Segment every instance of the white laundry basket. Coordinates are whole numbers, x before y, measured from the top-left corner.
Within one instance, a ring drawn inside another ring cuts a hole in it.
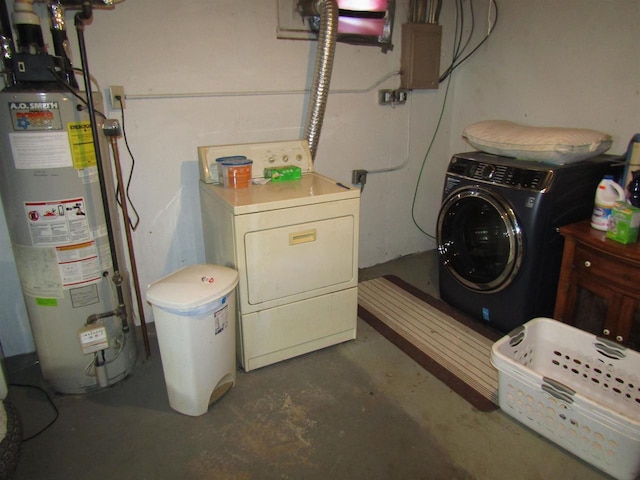
[[[193,265],[179,270],[149,285],[146,297],[152,305],[169,402],[174,410],[187,415],[198,416],[207,412],[210,405],[222,396],[235,384],[236,374],[236,288],[239,276],[235,270],[217,265]]]
[[[526,323],[498,341],[492,346],[491,361],[499,372],[499,403],[503,411],[554,442],[617,479],[634,480],[640,473],[640,353],[552,319],[536,318]]]

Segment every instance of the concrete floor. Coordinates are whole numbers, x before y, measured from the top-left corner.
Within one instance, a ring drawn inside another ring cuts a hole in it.
[[[239,372],[236,385],[202,417],[186,417],[169,408],[155,332],[150,324],[151,358],[144,361],[144,350],[140,345],[141,359],[129,377],[108,389],[86,395],[51,395],[60,415],[54,425],[23,445],[15,480],[53,479],[244,479],[546,479],[585,480],[609,478],[498,411],[480,413],[414,362],[360,319],[356,340],[247,373]],[[384,274],[394,274],[432,294],[438,294],[434,252],[426,252],[360,271],[360,281]],[[39,391],[11,385],[9,398],[20,410],[26,435],[34,433],[51,419],[55,413]],[[38,366],[28,363],[28,358],[8,358],[9,382],[42,384]]]

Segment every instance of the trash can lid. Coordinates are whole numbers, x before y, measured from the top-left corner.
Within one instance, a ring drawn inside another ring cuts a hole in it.
[[[236,270],[222,266],[205,264],[184,267],[148,285],[146,297],[149,302],[160,307],[181,310],[186,310],[198,307],[217,300],[225,295],[235,288],[238,282],[239,275]]]

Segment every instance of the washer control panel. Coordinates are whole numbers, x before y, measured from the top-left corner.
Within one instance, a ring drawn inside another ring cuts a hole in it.
[[[228,145],[208,146],[202,146],[198,147],[200,178],[204,183],[219,183],[218,171],[216,162],[219,158],[239,156],[243,156],[252,161],[252,178],[264,178],[264,168],[295,166],[300,168],[302,173],[308,173],[313,171],[313,163],[307,140],[292,140],[284,141]]]
[[[513,165],[513,162],[525,163],[523,161],[502,157],[493,157],[495,161],[488,155],[478,153],[478,158],[470,158],[466,156],[454,156],[451,160],[446,173],[488,183],[538,191],[544,191],[549,188],[553,180],[554,172],[541,164],[531,165],[528,161],[526,166]]]

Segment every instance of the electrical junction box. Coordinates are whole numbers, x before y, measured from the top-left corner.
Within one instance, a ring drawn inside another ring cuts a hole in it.
[[[106,327],[103,325],[87,325],[78,330],[79,338],[83,353],[86,354],[97,352],[109,348]]]
[[[47,54],[32,54],[16,53],[13,58],[14,65],[16,65],[15,77],[16,81],[23,82],[27,82],[31,81],[38,82],[52,82],[57,80],[52,71],[56,70],[55,58]]]
[[[437,89],[439,85],[440,67],[440,58],[442,27],[437,24],[415,23],[402,24],[401,65],[401,87],[407,89]]]

